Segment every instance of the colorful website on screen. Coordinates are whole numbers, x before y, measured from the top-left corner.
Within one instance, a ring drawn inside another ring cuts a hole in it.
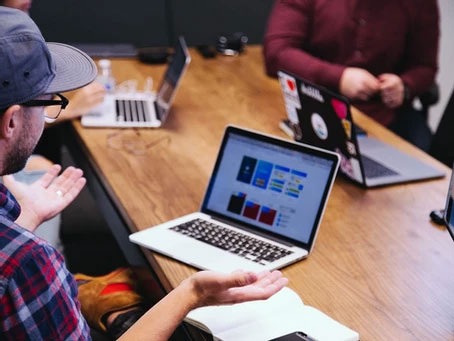
[[[230,134],[207,203],[207,208],[213,211],[302,242],[308,243],[329,177],[333,161],[327,160],[320,157],[307,154],[235,134]]]

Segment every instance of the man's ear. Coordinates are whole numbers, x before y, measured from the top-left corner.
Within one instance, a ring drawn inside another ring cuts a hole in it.
[[[4,113],[4,114],[0,116],[0,137],[4,139],[10,139],[13,135],[15,129],[17,129],[23,108],[19,105],[13,105],[8,108]]]

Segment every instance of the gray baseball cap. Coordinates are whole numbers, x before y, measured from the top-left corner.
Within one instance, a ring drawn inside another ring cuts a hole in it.
[[[97,74],[96,64],[85,53],[71,46],[58,43],[46,43],[39,29],[29,16],[19,10],[0,6],[0,110],[15,104],[20,104],[44,94],[51,94],[73,90],[84,86],[92,82]]]

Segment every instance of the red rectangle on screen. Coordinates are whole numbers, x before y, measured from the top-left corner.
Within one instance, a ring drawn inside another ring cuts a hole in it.
[[[260,211],[259,221],[266,224],[270,225],[274,225],[273,224],[277,211],[268,207],[263,206],[261,212]]]
[[[261,206],[250,201],[246,201],[245,208],[244,206],[243,216],[250,218],[255,220],[257,217],[260,207]]]

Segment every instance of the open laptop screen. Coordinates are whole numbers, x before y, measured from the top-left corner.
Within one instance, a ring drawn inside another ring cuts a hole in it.
[[[165,122],[166,115],[173,99],[179,82],[186,68],[190,61],[190,56],[185,41],[183,37],[179,37],[175,48],[175,52],[169,65],[158,91],[157,98],[157,104],[158,108],[157,112],[158,118],[161,122]]]
[[[454,241],[454,168],[451,176],[450,185],[447,198],[444,216],[446,225],[450,234]]]
[[[299,144],[273,139],[232,132],[228,128],[202,207],[202,212],[235,221],[282,237],[298,244],[306,244],[310,243],[317,229],[338,162],[336,154],[323,152]]]

